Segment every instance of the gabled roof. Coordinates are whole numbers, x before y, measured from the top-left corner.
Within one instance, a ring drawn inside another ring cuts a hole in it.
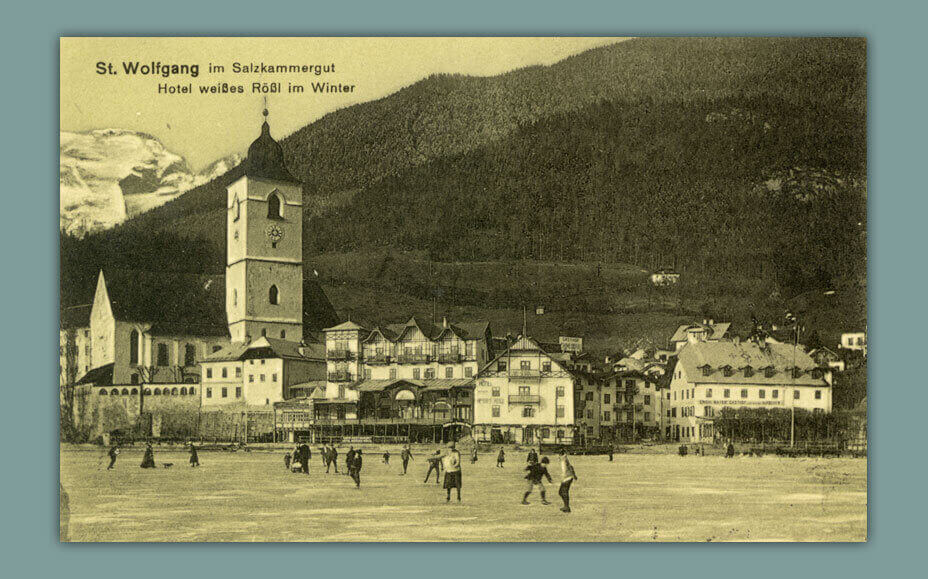
[[[323,331],[340,331],[367,330],[362,326],[349,320],[341,323],[332,327],[327,328]]]
[[[395,379],[368,379],[359,381],[352,384],[351,387],[356,389],[360,392],[374,392],[383,391],[394,386],[398,386],[404,384],[408,384],[426,390],[436,391],[437,390],[447,390],[456,387],[464,387],[473,385],[475,379],[471,378],[447,379],[410,379],[399,378]]]
[[[719,340],[724,337],[730,327],[731,323],[725,322],[724,323],[704,324],[691,324],[679,326],[671,338],[670,343],[686,341],[688,331],[696,329],[704,329],[708,330],[707,340]]]
[[[321,361],[325,359],[324,345],[315,343],[304,345],[299,342],[272,338],[262,337],[248,343],[234,343],[224,346],[219,350],[206,357],[203,362],[211,362],[234,361],[249,359],[267,359],[272,358]]]
[[[381,334],[387,341],[396,342],[411,328],[418,328],[426,338],[432,341],[436,341],[446,334],[450,332],[462,339],[484,339],[489,329],[489,323],[485,321],[469,322],[444,326],[437,326],[423,321],[414,316],[403,324],[376,325],[366,339],[370,339],[376,334]]]
[[[767,343],[762,346],[752,341],[735,342],[729,341],[699,342],[686,344],[679,352],[678,357],[688,379],[691,383],[776,384],[785,384],[826,386],[824,378],[813,378],[810,372],[820,368],[805,351],[788,344]],[[713,370],[720,370],[726,366],[741,369],[748,366],[758,369],[773,368],[777,371],[769,378],[763,373],[756,373],[751,376],[745,376],[743,372],[737,372],[729,377],[718,371],[713,371],[709,377],[696,370],[707,366]],[[790,370],[795,366],[804,372],[801,376],[794,378]]]
[[[215,337],[225,337],[229,335],[225,308],[225,280],[223,275],[204,275],[162,271],[154,272],[138,270],[106,269],[101,271],[115,320],[151,324],[152,335],[193,335]]]
[[[98,386],[105,385],[113,385],[114,363],[110,363],[89,370],[77,383],[79,385],[90,384]]]

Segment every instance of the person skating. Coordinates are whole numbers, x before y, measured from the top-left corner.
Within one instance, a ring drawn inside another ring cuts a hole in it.
[[[298,445],[294,447],[291,453],[291,457],[290,468],[291,472],[299,472],[302,466],[300,463],[300,449]]]
[[[450,502],[451,498],[451,490],[456,489],[458,503],[461,501],[462,473],[461,472],[461,458],[454,441],[449,444],[449,450],[442,458],[442,466],[445,472],[444,481],[444,487],[447,491],[446,502]]]
[[[548,505],[549,503],[546,498],[546,491],[542,479],[546,477],[549,483],[554,483],[547,469],[549,462],[548,457],[543,457],[540,462],[532,462],[524,469],[528,472],[525,478],[527,482],[526,490],[522,499],[522,505],[530,504],[527,499],[535,487],[539,487],[542,504]]]
[[[336,447],[333,445],[329,447],[329,464],[335,468],[335,475],[339,473],[337,466],[337,462],[338,454]],[[327,466],[326,472],[329,473],[329,467]]]
[[[360,487],[360,473],[362,466],[362,453],[361,448],[355,451],[353,450],[348,453],[351,457],[348,469],[348,474],[354,481],[358,490]]]
[[[285,453],[284,458],[285,469],[290,472],[290,467],[292,459],[292,453],[293,452],[289,451]]]
[[[143,456],[143,460],[140,466],[142,468],[156,468],[155,462],[153,456],[153,450],[152,446],[149,441],[146,445],[146,449]]]
[[[478,460],[478,453],[476,443],[472,451],[471,458],[471,463],[473,464],[477,462]]]
[[[110,447],[108,454],[110,459],[110,462],[106,470],[113,470],[118,456],[120,452],[118,447],[119,446],[115,444]]]
[[[409,461],[413,458],[409,445],[405,444],[401,452],[402,467],[403,469],[402,475],[406,475]]]
[[[732,458],[734,457],[735,451],[734,446],[732,442],[729,442],[727,446],[726,453],[726,458]]]
[[[504,449],[500,448],[498,453],[496,466],[499,468],[503,468],[503,467],[505,460],[505,456]]]
[[[200,466],[197,449],[193,443],[190,443],[189,454],[190,452],[189,463],[190,467],[198,467]]]
[[[354,458],[357,452],[351,445],[349,450],[346,454],[346,460],[345,467],[346,465],[346,470],[345,474],[349,476],[351,475],[350,470],[353,463]]]
[[[573,481],[578,480],[573,465],[570,463],[566,449],[561,448],[560,453],[561,469],[562,477],[558,492],[563,502],[562,512],[571,513],[569,492]]]
[[[326,444],[323,444],[323,446],[319,448],[319,454],[322,462],[322,466],[327,466],[328,462],[328,448]]]
[[[530,448],[530,449],[527,456],[527,463],[530,464],[537,463],[538,461],[538,455],[534,448]]]
[[[302,443],[299,447],[300,454],[301,468],[301,472],[308,475],[309,473],[309,461],[311,457],[311,452],[309,447],[307,443]]]
[[[385,450],[382,456],[383,463],[386,465],[389,465],[390,455],[389,451]]]
[[[614,449],[611,445],[608,449],[608,458],[609,462],[612,462],[614,458]]]
[[[441,462],[442,458],[440,450],[436,450],[432,456],[426,458],[429,465],[426,477],[425,478],[424,483],[428,483],[430,476],[434,469],[435,475],[436,485],[440,484]]]

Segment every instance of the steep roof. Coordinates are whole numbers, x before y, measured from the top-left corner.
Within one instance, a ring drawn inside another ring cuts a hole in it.
[[[107,268],[102,271],[116,320],[152,324],[151,332],[155,335],[188,335],[229,337],[225,304],[225,277],[221,275],[210,275],[159,271],[131,270]],[[337,316],[334,308],[321,287],[314,279],[304,276],[303,285],[303,328],[310,333],[337,322]]]
[[[386,339],[395,343],[407,329],[417,327],[428,339],[433,341],[437,340],[449,331],[462,339],[484,339],[489,329],[489,323],[485,321],[467,322],[457,324],[435,325],[421,320],[414,316],[404,324],[377,325],[369,334],[380,333]],[[334,329],[348,329],[335,327]]]
[[[805,351],[790,344],[768,343],[762,346],[752,341],[735,342],[731,341],[719,341],[717,342],[699,342],[686,344],[678,354],[678,363],[682,365],[688,379],[692,383],[773,384],[785,384],[823,386],[827,384],[823,378],[813,378],[810,372],[820,367]],[[749,366],[757,371],[751,376],[746,376],[740,370]],[[774,376],[768,377],[760,370],[769,367],[775,368]],[[723,370],[727,365],[736,371],[730,376],[725,376]],[[794,366],[803,372],[799,377],[794,378],[791,370]],[[707,367],[711,370],[708,376],[703,375],[702,367]]]
[[[106,269],[102,272],[114,316],[117,320],[152,324],[151,334],[173,334],[209,336],[229,336],[225,308],[225,280],[223,275],[203,275],[162,271],[156,272],[137,270]]]
[[[211,362],[234,361],[249,359],[272,358],[307,360],[325,360],[324,345],[316,343],[305,345],[299,342],[265,337],[261,337],[247,344],[243,343],[235,343],[224,346],[219,350],[206,357],[203,362]]]
[[[352,384],[351,387],[356,389],[360,392],[373,392],[382,391],[395,385],[402,384],[409,384],[427,390],[446,390],[456,387],[464,387],[473,385],[475,379],[471,378],[449,379],[408,379],[398,378],[396,379],[368,379],[359,381]]]

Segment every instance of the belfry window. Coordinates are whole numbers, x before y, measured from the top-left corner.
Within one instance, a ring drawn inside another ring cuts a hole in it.
[[[241,203],[237,196],[233,200],[233,205],[232,210],[234,214],[233,221],[237,221],[240,219],[241,209]],[[236,233],[235,231],[237,240],[237,230]]]
[[[276,285],[272,285],[269,290],[269,303],[272,305],[279,305],[279,291]]]
[[[268,219],[283,219],[283,207],[282,200],[279,194],[275,192],[270,194],[268,198]]]

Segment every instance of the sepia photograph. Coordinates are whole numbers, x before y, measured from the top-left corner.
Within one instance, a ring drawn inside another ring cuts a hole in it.
[[[59,90],[59,504],[61,542],[866,542],[868,538],[867,40],[863,37],[574,37],[59,37]]]

